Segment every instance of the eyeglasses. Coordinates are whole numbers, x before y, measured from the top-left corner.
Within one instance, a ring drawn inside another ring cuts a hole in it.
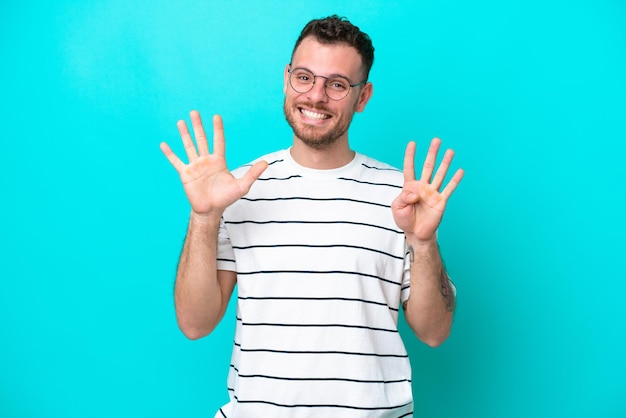
[[[350,84],[350,81],[345,77],[338,75],[333,75],[329,77],[319,75],[315,75],[309,70],[301,68],[297,68],[291,69],[291,65],[288,70],[289,74],[289,81],[292,88],[299,93],[306,93],[312,90],[316,78],[320,77],[325,79],[324,90],[328,98],[336,101],[341,100],[348,96],[351,88],[354,87],[365,84],[367,80],[354,84]]]

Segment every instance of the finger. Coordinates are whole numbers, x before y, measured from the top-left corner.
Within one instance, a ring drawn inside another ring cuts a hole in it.
[[[442,197],[447,201],[459,184],[464,176],[464,169],[458,169],[453,176],[441,193]]]
[[[405,153],[403,169],[404,177],[404,182],[414,181],[415,179],[414,159],[416,146],[415,142],[411,141],[407,144]]]
[[[265,161],[257,161],[238,181],[242,192],[242,196],[248,193],[252,185],[259,177],[265,170],[268,166],[268,163]]]
[[[224,134],[223,121],[220,115],[213,115],[213,151],[215,155],[221,156],[225,156],[225,139]]]
[[[201,156],[209,154],[208,141],[203,126],[200,114],[197,110],[190,111],[190,116],[199,154]]]
[[[441,142],[440,138],[433,138],[430,145],[423,167],[422,171],[421,180],[430,183],[436,162],[437,155]]]
[[[168,160],[176,170],[180,173],[180,172],[185,166],[185,165],[175,154],[171,149],[167,143],[163,142],[160,144],[160,148]]]
[[[183,120],[179,120],[177,123],[177,127],[183,143],[184,148],[188,158],[189,162],[193,161],[197,158],[197,154],[196,149],[188,129],[186,122]]]
[[[438,169],[433,179],[431,184],[436,190],[440,189],[442,185],[454,155],[454,151],[450,149],[446,151]]]

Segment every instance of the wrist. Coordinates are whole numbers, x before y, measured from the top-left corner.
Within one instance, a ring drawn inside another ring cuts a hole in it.
[[[437,247],[437,237],[435,233],[430,237],[426,239],[419,238],[413,234],[405,233],[406,240],[408,245],[412,246],[415,250],[422,249],[426,249],[434,247]]]
[[[190,223],[191,223],[203,226],[212,226],[219,225],[222,216],[222,212],[218,211],[213,211],[205,213],[199,213],[192,210],[190,214]]]

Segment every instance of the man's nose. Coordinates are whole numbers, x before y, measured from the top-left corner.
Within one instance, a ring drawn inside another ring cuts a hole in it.
[[[325,91],[326,79],[320,76],[315,76],[312,89],[309,91],[308,95],[311,100],[318,102],[325,102],[328,98]]]

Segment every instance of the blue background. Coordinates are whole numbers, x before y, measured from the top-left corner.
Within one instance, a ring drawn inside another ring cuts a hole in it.
[[[466,169],[466,177],[453,197],[439,233],[444,257],[460,293],[453,333],[445,345],[433,350],[418,342],[402,324],[413,364],[416,417],[625,417],[626,411],[624,212],[624,153],[626,149],[626,3],[619,1],[319,1],[315,2],[160,0],[130,2],[126,0],[23,2],[13,0],[0,5],[1,262],[0,276],[0,417],[208,417],[228,398],[225,386],[234,324],[232,312],[213,334],[197,342],[187,341],[176,327],[172,295],[174,272],[185,231],[189,208],[176,174],[158,149],[164,139],[181,152],[175,122],[197,107],[208,121],[212,112],[223,114],[227,137],[227,159],[232,168],[264,153],[291,145],[291,133],[282,115],[282,74],[299,31],[309,19],[336,13],[347,16],[373,37],[377,57],[370,77],[376,91],[365,112],[356,117],[350,135],[353,148],[400,167],[406,141],[416,140],[422,156],[431,137],[439,136],[458,153],[454,164]]]

